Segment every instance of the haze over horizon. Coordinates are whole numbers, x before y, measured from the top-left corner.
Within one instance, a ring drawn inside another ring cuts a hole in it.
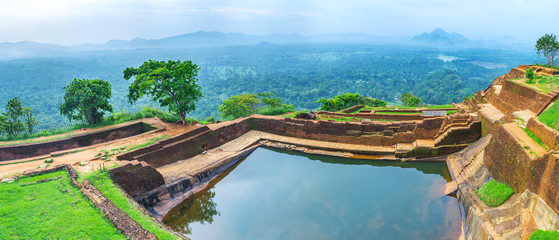
[[[483,40],[501,39],[511,37],[517,41],[534,42],[545,33],[558,33],[559,28],[556,23],[559,22],[558,6],[553,0],[515,1],[498,0],[494,1],[468,0],[463,1],[431,0],[418,2],[414,0],[396,0],[388,3],[378,0],[354,0],[339,2],[285,0],[281,2],[271,2],[248,0],[235,1],[211,0],[207,1],[167,0],[152,1],[148,0],[84,0],[80,1],[68,0],[55,0],[46,2],[41,0],[0,1],[0,42],[32,41],[65,45],[76,45],[88,43],[104,43],[110,40],[129,40],[135,38],[154,39],[200,31],[218,31],[227,33],[234,32],[258,35],[272,34],[276,33],[287,34],[295,33],[306,36],[328,33],[361,33],[379,36],[411,37],[438,28],[461,34],[472,40]]]

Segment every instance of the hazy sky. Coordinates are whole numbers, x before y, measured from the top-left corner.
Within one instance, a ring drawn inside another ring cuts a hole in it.
[[[127,40],[137,37],[152,39],[198,31],[240,32],[259,35],[273,33],[298,33],[302,35],[311,35],[324,33],[359,32],[382,36],[412,36],[441,27],[447,31],[460,33],[473,40],[506,36],[525,41],[534,41],[545,33],[554,33],[559,36],[559,3],[555,0],[373,0],[287,0],[277,1],[255,0],[0,0],[0,42],[32,41],[62,44],[103,43],[111,39],[122,39]]]

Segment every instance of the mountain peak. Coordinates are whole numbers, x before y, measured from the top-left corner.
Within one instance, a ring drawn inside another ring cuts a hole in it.
[[[426,32],[420,35],[413,38],[412,41],[420,43],[434,44],[455,45],[464,45],[469,44],[473,42],[466,38],[462,35],[457,33],[449,33],[440,28],[437,28],[430,33]]]

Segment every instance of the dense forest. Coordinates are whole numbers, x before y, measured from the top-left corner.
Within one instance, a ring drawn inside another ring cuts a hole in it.
[[[126,96],[131,82],[123,79],[123,71],[128,67],[138,67],[146,60],[191,60],[201,68],[198,79],[204,96],[196,105],[196,111],[190,113],[190,117],[201,118],[212,116],[219,117],[217,110],[224,99],[236,94],[273,91],[288,104],[293,104],[296,109],[319,109],[317,100],[350,92],[387,101],[391,104],[399,102],[399,96],[406,92],[414,93],[427,104],[445,104],[461,101],[464,97],[487,87],[492,80],[520,64],[534,63],[536,57],[533,51],[524,51],[477,49],[454,50],[450,49],[435,49],[396,45],[322,44],[279,45],[264,43],[252,46],[226,47],[191,49],[149,49],[69,53],[56,57],[16,59],[0,61],[0,106],[16,95],[22,104],[33,109],[39,123],[37,129],[61,127],[68,123],[67,119],[59,114],[58,107],[63,101],[64,89],[74,78],[102,79],[111,82],[113,90],[111,102],[116,112],[138,110],[144,105],[156,106],[149,99],[141,99],[133,105],[129,104]]]

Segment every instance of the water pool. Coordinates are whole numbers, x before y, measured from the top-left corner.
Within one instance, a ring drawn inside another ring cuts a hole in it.
[[[297,153],[263,148],[259,148],[245,159],[211,182],[208,188],[186,200],[170,212],[164,219],[164,223],[194,240],[203,239],[457,239],[461,231],[461,220],[457,199],[443,195],[444,185],[450,178],[445,162],[394,162],[350,159]]]

